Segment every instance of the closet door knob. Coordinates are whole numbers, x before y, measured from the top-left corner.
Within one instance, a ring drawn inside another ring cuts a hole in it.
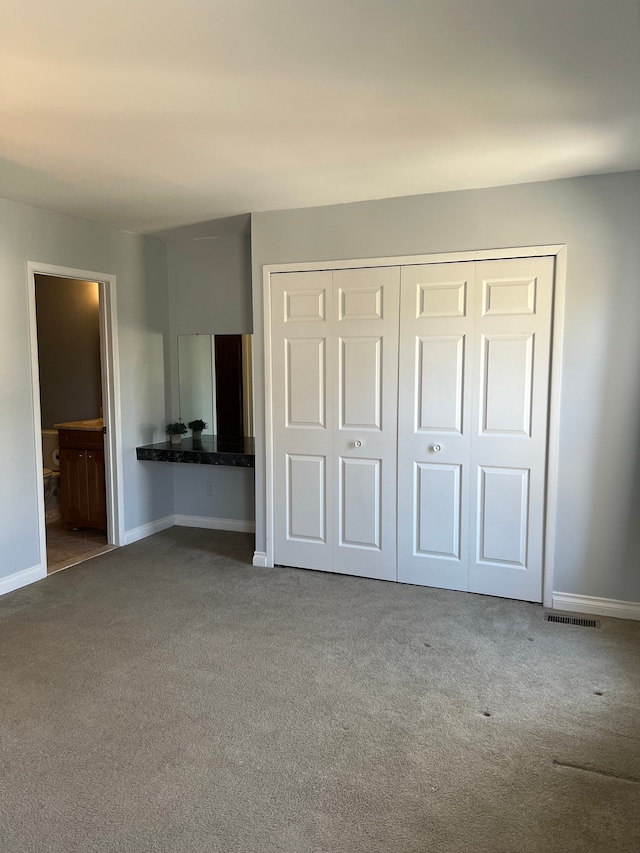
[[[440,444],[436,444],[432,446],[432,451],[436,453],[441,451],[442,447]]]
[[[360,448],[362,445],[362,441],[360,440],[356,440],[354,443],[356,448]]]

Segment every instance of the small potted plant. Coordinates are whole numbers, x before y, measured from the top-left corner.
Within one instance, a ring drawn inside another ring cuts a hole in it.
[[[202,431],[207,428],[207,424],[204,420],[200,419],[196,419],[189,422],[188,426],[192,431],[192,436],[195,441],[201,440]]]
[[[166,431],[170,437],[170,441],[172,445],[180,445],[182,436],[187,433],[187,425],[180,421],[167,424]]]

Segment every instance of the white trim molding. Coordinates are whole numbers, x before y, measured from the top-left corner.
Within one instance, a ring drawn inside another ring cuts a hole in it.
[[[104,438],[107,529],[107,542],[111,545],[119,546],[125,543],[124,523],[123,470],[121,428],[121,413],[116,286],[116,276],[111,274],[54,265],[42,262],[26,261],[31,363],[32,408],[34,429],[34,459],[36,483],[42,483],[42,445],[39,427],[41,420],[38,343],[37,339],[36,290],[35,276],[39,274],[98,283],[99,290],[100,354],[101,360],[103,409],[106,434]],[[46,569],[46,544],[45,511],[42,487],[38,491],[37,508],[39,535],[39,561]]]
[[[636,602],[564,593],[553,591],[553,609],[626,619],[635,620],[640,620],[640,602]]]
[[[253,557],[252,563],[254,567],[261,567],[266,568],[268,565],[267,560],[267,556],[266,552],[259,551],[255,551]]]
[[[318,262],[295,262],[279,264],[264,264],[263,269],[263,280],[275,272],[294,272],[359,268],[387,266],[401,266],[417,264],[433,264],[457,262],[507,259],[552,256],[557,255],[566,248],[566,244],[550,244],[545,245],[503,248],[400,256],[387,256],[375,258],[355,259]]]
[[[216,530],[225,530],[235,532],[253,533],[255,529],[255,522],[247,520],[194,516],[177,514],[165,517],[126,531],[125,536],[125,544],[131,544],[174,526],[180,526]]]
[[[0,596],[8,593],[43,579],[47,578],[47,572],[46,565],[40,564],[27,569],[16,572],[6,577],[0,579]]]
[[[175,521],[175,525],[196,528],[251,533],[255,532],[255,522],[247,520],[183,515],[178,514],[174,516]]]
[[[110,277],[99,283],[101,365],[103,397],[104,423],[107,431],[104,440],[106,484],[107,517],[110,522],[108,543],[118,546],[124,543],[124,504],[121,417],[121,402],[116,291],[116,277]]]
[[[161,531],[174,526],[175,522],[174,515],[168,516],[126,531],[124,535],[124,544],[128,545],[141,540]]]
[[[564,333],[567,253],[566,246],[559,246],[555,254],[554,297],[553,304],[548,420],[546,496],[544,529],[543,594],[543,604],[548,607],[552,605],[556,532],[560,432],[560,415],[563,341]]]

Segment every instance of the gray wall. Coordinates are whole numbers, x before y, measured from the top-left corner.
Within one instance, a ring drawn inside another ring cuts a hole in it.
[[[167,259],[169,282],[169,309],[172,334],[225,334],[246,333],[252,331],[251,300],[251,261],[250,238],[244,235],[206,239],[167,241]]]
[[[246,522],[252,526],[255,516],[254,479],[253,469],[219,466],[178,464],[173,466],[174,474],[175,511],[178,515]],[[208,483],[213,483],[215,493],[211,496],[208,495]]]
[[[5,448],[0,457],[0,578],[38,565],[38,507],[42,490],[42,474],[35,467],[35,443],[41,441],[39,423],[34,423],[32,395],[27,276],[27,260],[116,275],[122,415],[124,517],[127,530],[173,513],[172,477],[166,466],[136,462],[135,447],[141,443],[162,440],[168,399],[164,380],[170,363],[164,345],[168,335],[168,302],[165,245],[159,240],[150,239],[91,223],[80,219],[0,199],[0,404],[0,446]]]
[[[179,413],[177,339],[179,334],[243,334],[252,332],[251,297],[251,253],[249,236],[242,235],[205,239],[168,239],[167,251],[169,290],[171,374],[172,418],[177,420]],[[210,466],[174,465],[175,514],[240,520],[254,523],[254,483],[252,470]],[[214,497],[207,494],[209,481],[214,484]]]
[[[54,423],[99,417],[102,402],[101,387],[99,309],[97,283],[36,274],[36,304],[42,429],[51,428]]]
[[[640,602],[640,539],[639,535],[640,453],[640,171],[548,182],[297,210],[259,213],[252,215],[252,244],[256,426],[256,549],[265,551],[264,396],[262,264],[348,259],[567,243],[567,279],[560,435],[559,490],[554,586],[556,591]]]

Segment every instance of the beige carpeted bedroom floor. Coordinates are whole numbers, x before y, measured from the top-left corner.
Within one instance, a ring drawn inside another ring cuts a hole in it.
[[[640,849],[640,624],[604,618],[600,629],[546,623],[542,607],[513,601],[291,569],[251,568],[252,536],[175,527],[141,542],[107,553],[0,599],[0,850],[4,853],[418,853],[637,853]]]

